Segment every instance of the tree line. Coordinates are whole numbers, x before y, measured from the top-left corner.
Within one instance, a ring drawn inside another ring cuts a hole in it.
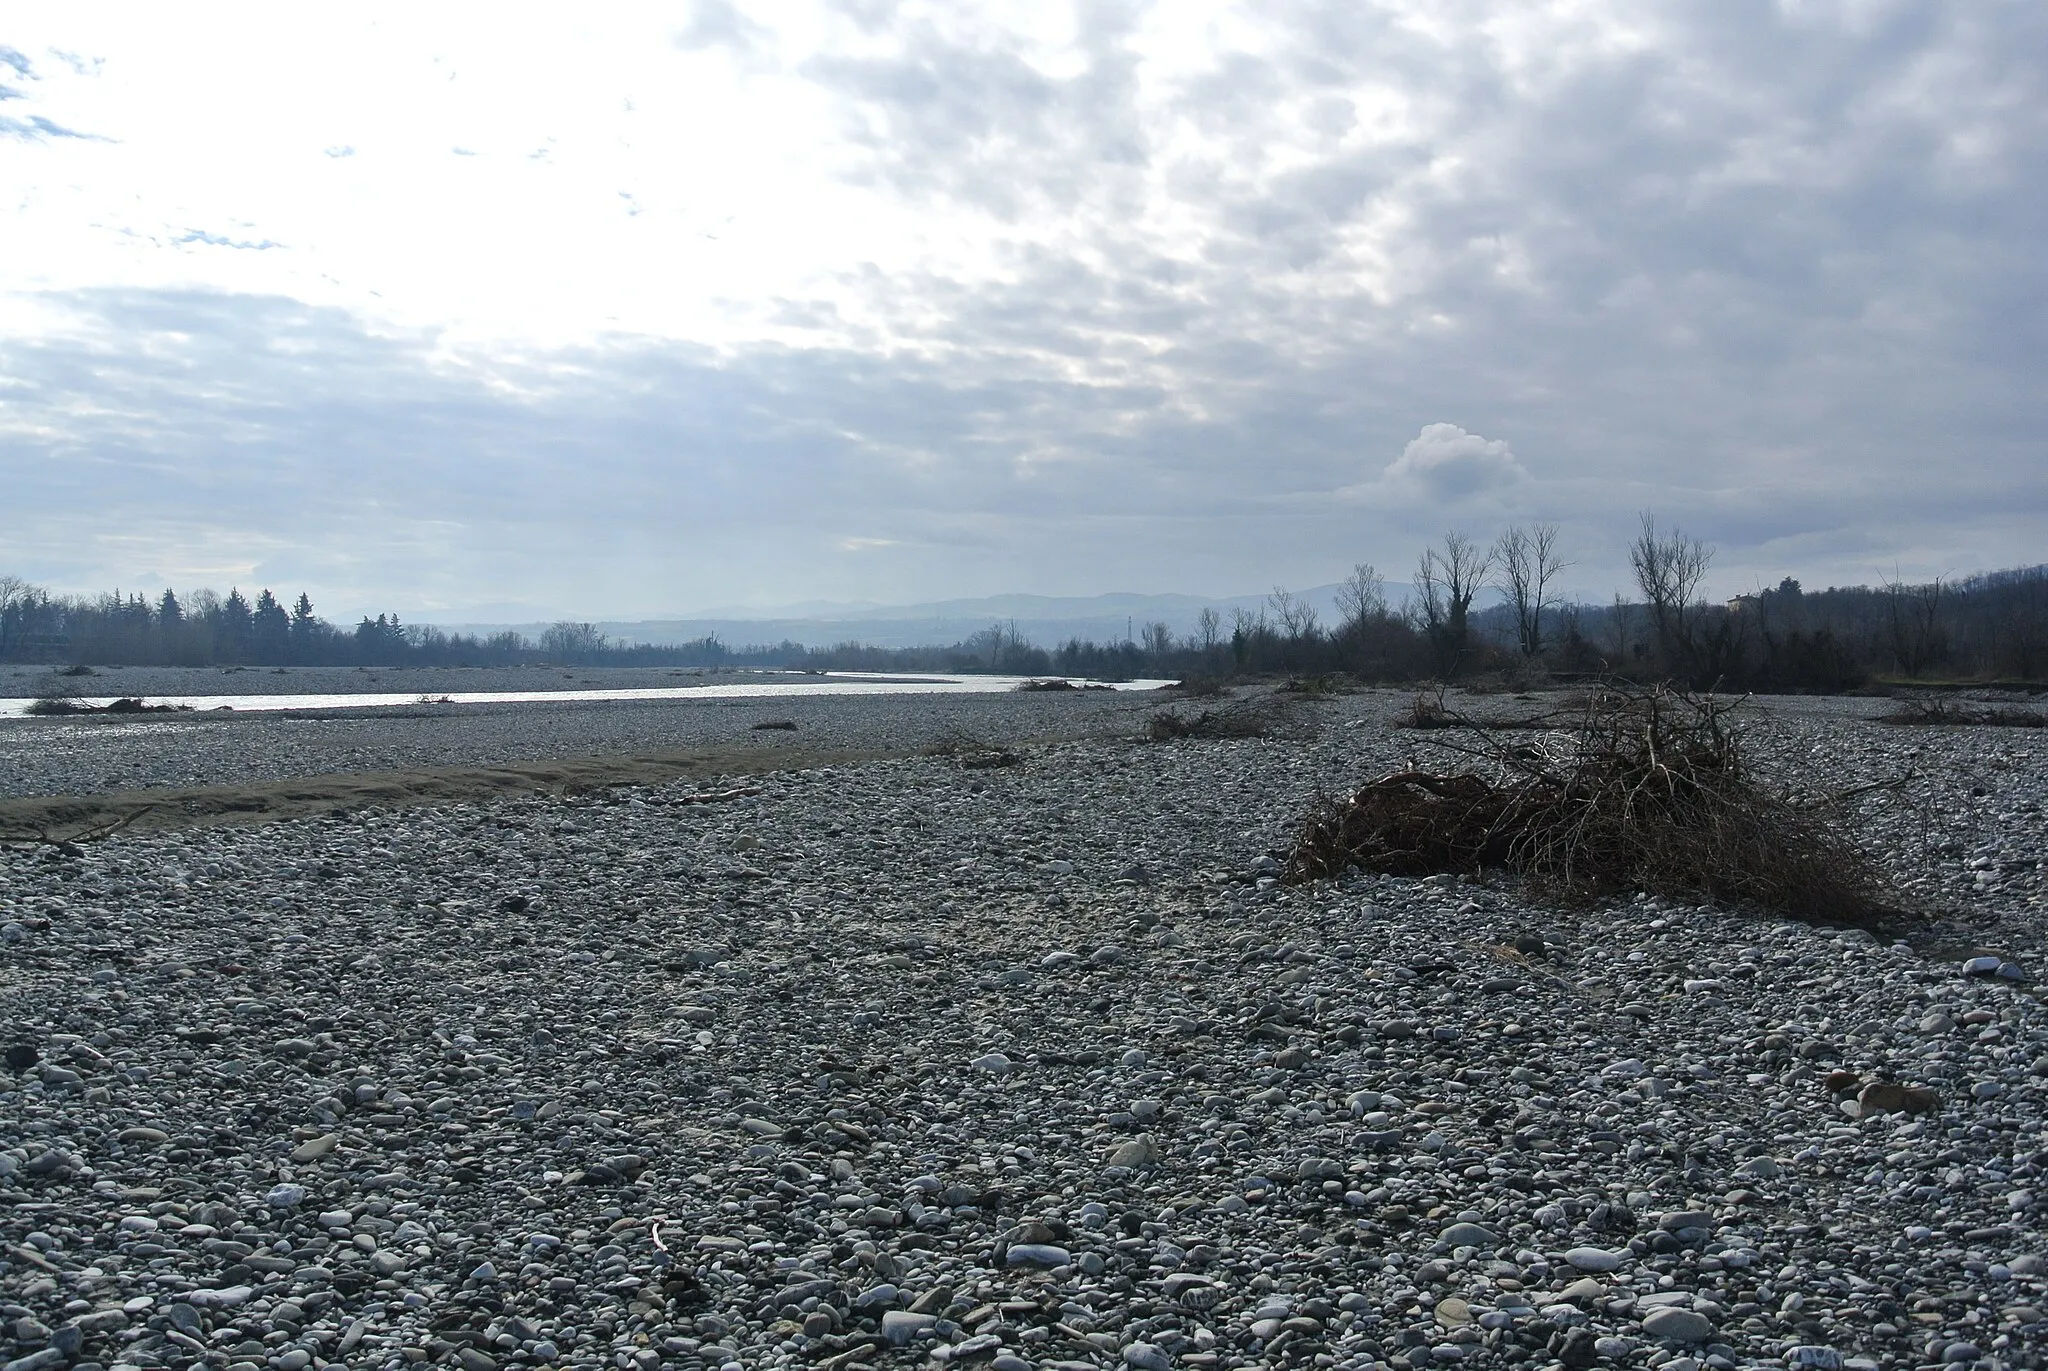
[[[1604,673],[1744,690],[1839,691],[1877,679],[2039,679],[2048,674],[2048,565],[1964,577],[1807,591],[1793,578],[1730,599],[1710,602],[1702,591],[1715,549],[1646,515],[1627,552],[1633,586],[1603,605],[1566,601],[1557,592],[1567,562],[1554,524],[1513,525],[1485,544],[1454,530],[1421,555],[1402,603],[1391,602],[1381,573],[1362,563],[1342,582],[1332,623],[1309,600],[1277,587],[1257,609],[1203,610],[1191,634],[1154,622],[1123,643],[1071,640],[1048,648],[1027,641],[1012,624],[996,624],[950,646],[885,649],[859,643],[727,645],[714,636],[665,646],[614,642],[589,623],[558,622],[533,639],[510,630],[486,636],[451,633],[381,614],[344,629],[321,618],[304,592],[288,606],[265,588],[250,602],[240,591],[58,597],[19,578],[0,576],[0,661],[83,664],[292,666],[599,665],[704,668],[760,666],[816,670],[988,672],[1109,678],[1341,673],[1368,681],[1455,679],[1485,672]]]

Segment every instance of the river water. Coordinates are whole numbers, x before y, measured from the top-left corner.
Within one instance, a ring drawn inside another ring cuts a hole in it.
[[[348,693],[170,696],[147,696],[145,704],[203,711],[269,712],[407,706],[792,697],[830,695],[980,694],[1013,692],[1031,677],[987,675],[887,675],[863,673],[836,673],[813,676],[778,675],[774,680],[713,683],[693,686],[535,691],[489,691],[423,695],[399,693]],[[1075,685],[1105,685],[1117,691],[1151,690],[1171,683],[1163,680],[1095,682],[1072,678]],[[25,717],[33,699],[0,699],[0,717]],[[117,697],[80,697],[81,704],[105,706]]]

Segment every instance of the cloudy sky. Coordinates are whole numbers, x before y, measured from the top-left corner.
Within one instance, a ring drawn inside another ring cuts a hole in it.
[[[64,590],[242,585],[311,590],[322,609],[653,615],[715,605],[1125,590],[1224,594],[1333,581],[1362,559],[1403,580],[1423,545],[1453,527],[1485,539],[1509,521],[1557,521],[1578,588],[1605,598],[1641,510],[1715,543],[1717,592],[1796,574],[1811,585],[1977,570],[2046,559],[2048,11],[2038,0],[1401,3],[915,4],[702,0],[688,6],[8,6],[0,32],[0,568]]]

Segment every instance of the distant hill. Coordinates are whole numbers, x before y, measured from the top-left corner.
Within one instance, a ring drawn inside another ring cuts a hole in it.
[[[699,639],[712,634],[733,647],[794,641],[812,647],[852,640],[884,648],[949,645],[995,625],[1012,626],[1026,640],[1048,647],[1076,638],[1107,644],[1142,635],[1147,624],[1164,621],[1178,638],[1195,634],[1202,609],[1215,607],[1227,636],[1234,611],[1258,612],[1267,606],[1265,594],[1210,598],[1192,595],[1112,593],[1082,598],[1011,594],[904,605],[815,602],[753,610],[727,608],[662,619],[596,622],[600,631],[623,643],[669,644]],[[548,626],[543,622],[458,623],[430,615],[418,618],[453,632],[488,634],[510,628],[535,637]],[[1315,608],[1325,628],[1337,621],[1337,584],[1293,592]],[[1389,585],[1387,594],[1396,605],[1409,590],[1405,585]]]

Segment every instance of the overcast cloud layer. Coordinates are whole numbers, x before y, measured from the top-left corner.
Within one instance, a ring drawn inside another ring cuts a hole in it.
[[[2043,561],[2048,8],[2033,0],[1901,3],[1135,5],[702,4],[693,11],[482,7],[10,7],[0,30],[0,568],[65,589],[304,585],[332,612],[506,605],[615,617],[804,599],[922,600],[998,592],[1237,591],[1330,582],[1363,559],[1404,580],[1420,547],[1453,526],[1485,538],[1511,519],[1561,522],[1575,586],[1605,598],[1641,509],[1719,544],[1716,591],[1796,573],[1816,585]]]

